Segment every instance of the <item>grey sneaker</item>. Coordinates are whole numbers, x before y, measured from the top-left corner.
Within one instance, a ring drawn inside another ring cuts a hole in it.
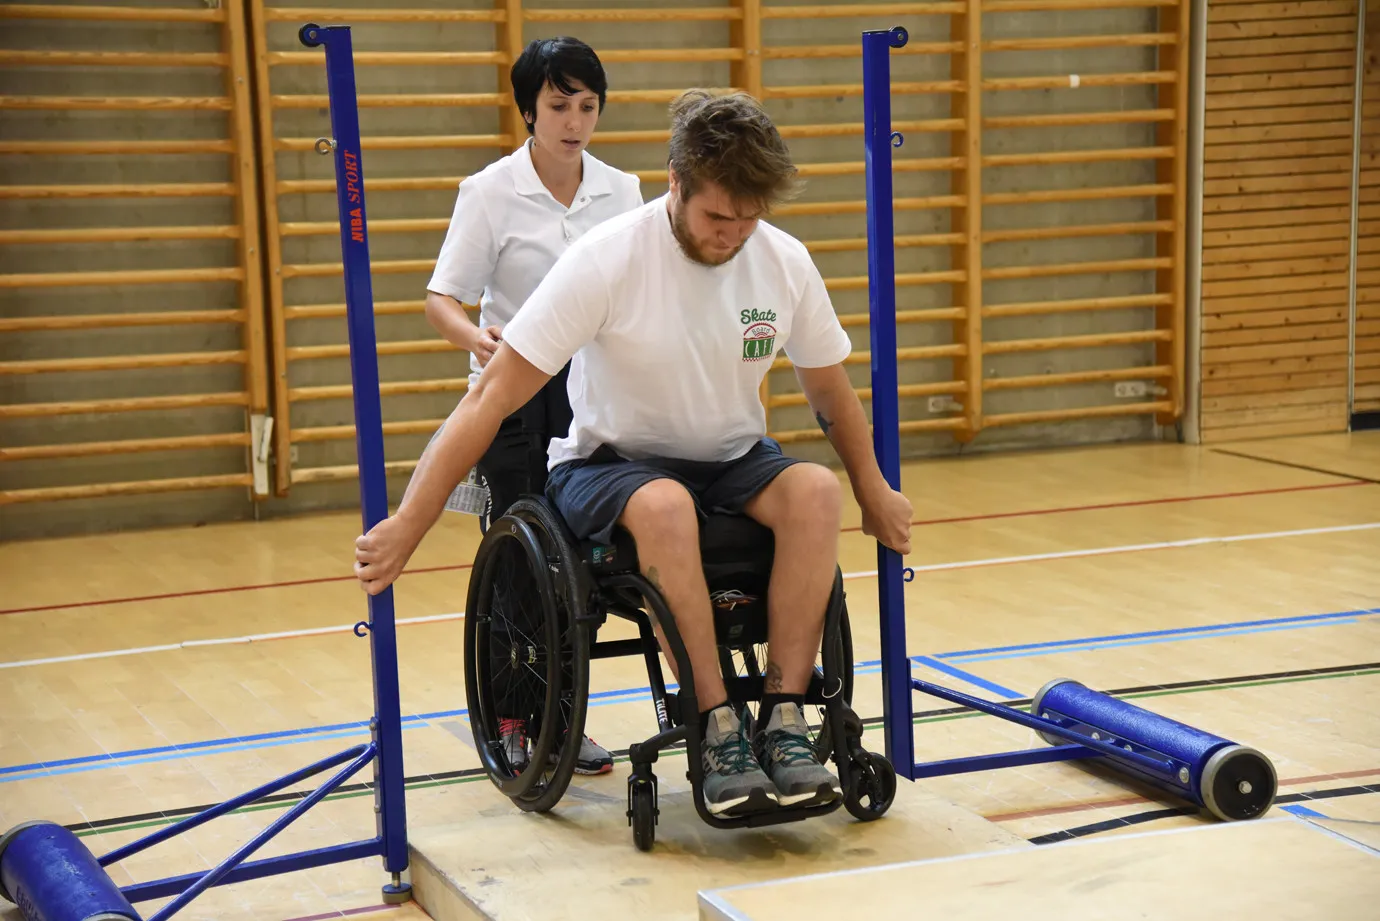
[[[707,809],[713,815],[740,815],[771,810],[778,802],[776,791],[754,756],[748,739],[747,716],[736,717],[728,705],[716,709],[709,714],[702,751],[704,775],[702,790]]]
[[[808,735],[808,727],[800,707],[794,704],[780,704],[775,708],[766,724],[754,737],[753,746],[756,755],[775,785],[779,802],[782,806],[823,805],[831,802],[842,795],[840,783],[830,770],[822,764]]]

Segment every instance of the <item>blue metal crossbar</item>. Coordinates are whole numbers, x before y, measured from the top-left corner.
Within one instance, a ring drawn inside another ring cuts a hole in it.
[[[107,853],[97,862],[106,867],[329,769],[345,766],[212,870],[128,886],[120,890],[130,902],[175,897],[149,920],[165,921],[210,887],[380,855],[392,881],[382,888],[386,902],[405,899],[410,887],[400,879],[408,864],[398,667],[392,587],[368,599],[369,619],[356,626],[356,635],[370,637],[375,712],[370,724],[372,741],[340,752]],[[318,142],[318,150],[334,153],[346,298],[363,527],[365,532],[389,516],[359,126],[350,29],[345,26],[320,27],[308,24],[299,31],[299,38],[307,47],[324,47],[333,138]],[[246,859],[362,769],[374,764],[376,838],[253,861]]]

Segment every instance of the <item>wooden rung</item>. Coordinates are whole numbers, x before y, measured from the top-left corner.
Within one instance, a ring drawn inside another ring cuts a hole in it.
[[[409,395],[448,392],[465,392],[468,387],[468,378],[425,380],[421,381],[387,382],[380,384],[379,391],[381,396]],[[349,384],[292,388],[288,392],[289,402],[344,399],[350,399],[353,395],[353,387]]]
[[[967,239],[963,234],[951,233],[947,234],[901,235],[894,238],[894,247],[899,248],[906,248],[932,246],[961,245]],[[865,238],[839,239],[804,241],[808,251],[812,253],[823,252],[840,252],[863,251],[867,250],[867,242]]]
[[[464,107],[503,106],[508,100],[498,93],[448,93],[399,93],[395,94],[362,94],[357,97],[357,104],[361,108],[437,107]],[[272,107],[279,109],[327,109],[330,105],[328,95],[275,95],[271,97]]]
[[[1175,223],[1167,221],[1140,222],[1098,225],[1076,225],[984,231],[982,235],[983,242],[987,243],[1108,236],[1123,236],[1173,232]]]
[[[435,22],[494,23],[506,22],[507,16],[505,10],[378,9],[349,9],[348,18],[351,23],[412,23]],[[343,15],[339,7],[295,7],[262,8],[265,21],[285,21],[299,24],[311,21],[336,21]]]
[[[354,480],[358,478],[358,469],[356,465],[346,465],[342,466],[313,468],[300,468],[292,470],[290,477],[292,485],[338,481],[343,480]],[[398,475],[411,472],[417,466],[418,460],[384,462],[385,473],[389,475]]]
[[[983,205],[1000,205],[1099,200],[1164,196],[1174,194],[1174,185],[1170,183],[1149,185],[1073,189],[1063,189],[1007,193],[995,193],[983,196]]]
[[[968,420],[962,416],[930,419],[902,421],[899,425],[899,434],[914,434],[926,432],[965,430],[969,428]],[[818,429],[806,429],[804,430],[789,430],[769,433],[772,438],[782,444],[788,444],[825,439],[823,432]]]
[[[123,52],[108,52],[24,51],[0,49],[0,66],[113,66],[158,67],[192,66],[219,67],[228,64],[228,55],[215,52],[179,53]]]
[[[172,353],[164,354],[28,360],[0,362],[0,375],[101,371],[180,367],[194,367],[223,364],[245,364],[248,354],[243,350],[214,352]]]
[[[967,276],[965,270],[953,270],[922,273],[899,273],[894,276],[896,287],[919,286],[937,284],[963,283]],[[870,284],[867,276],[854,276],[850,277],[825,278],[826,289],[832,291],[855,290],[866,290]]]
[[[778,6],[763,4],[761,10],[761,19],[809,19],[923,15],[948,15],[964,13],[964,2],[926,2],[922,3],[891,3]]]
[[[991,40],[982,42],[982,50],[995,52],[1010,51],[1079,49],[1084,48],[1167,46],[1177,43],[1177,35],[1173,33],[1140,33],[1136,34],[1108,34]]]
[[[967,357],[967,347],[961,343],[951,345],[897,348],[897,361],[912,361]],[[871,364],[871,351],[854,351],[845,359],[844,364],[851,365]],[[771,370],[776,371],[794,368],[791,360],[783,355],[774,360]]]
[[[1038,424],[1094,418],[1102,418],[1132,415],[1173,413],[1174,405],[1170,401],[1153,401],[1068,409],[988,415],[984,415],[982,423],[986,427]]]
[[[545,10],[523,9],[523,19],[527,22],[687,22],[740,21],[743,17],[743,10],[735,8],[642,8],[638,9],[589,9]],[[600,51],[601,60],[605,60],[604,51]]]
[[[437,218],[433,219],[395,219],[369,220],[368,227],[370,233],[444,232],[449,226],[449,218]],[[284,237],[295,236],[334,235],[339,233],[339,224],[336,220],[322,222],[284,222],[279,224],[279,234]]]
[[[840,58],[859,58],[862,52],[861,43],[854,44],[828,45],[777,46],[762,48],[762,59],[767,60],[794,60]],[[964,48],[962,42],[915,42],[911,41],[904,48],[892,52],[896,56],[932,54],[948,54],[961,53]]]
[[[498,65],[511,63],[504,52],[368,52],[354,51],[352,60],[356,66],[431,66],[454,65]],[[269,65],[304,66],[323,67],[325,53],[317,51],[268,52],[265,57]]]
[[[122,398],[88,401],[74,401],[39,403],[20,403],[0,404],[0,418],[38,418],[54,416],[97,414],[198,408],[217,406],[249,406],[249,396],[247,392],[232,393],[191,394],[172,396]]]
[[[1006,377],[985,377],[981,385],[985,391],[992,391],[1074,385],[1131,380],[1155,380],[1169,378],[1174,374],[1172,366],[1166,365],[1134,368]]]
[[[315,304],[283,307],[284,319],[334,318],[344,317],[346,313],[346,304]],[[425,301],[379,301],[372,304],[372,311],[376,316],[393,315],[418,314],[425,312]]]
[[[1131,161],[1173,158],[1174,148],[1170,146],[1063,151],[1017,154],[987,155],[982,158],[982,165],[988,167]]]
[[[966,320],[968,313],[965,307],[949,307],[917,310],[896,311],[896,324],[903,324],[923,322],[954,322]],[[840,324],[845,327],[870,326],[870,315],[865,313],[839,314]]]
[[[983,346],[984,354],[992,355],[1068,349],[1107,347],[1165,341],[1172,341],[1174,331],[1166,329],[1072,336],[1000,341],[984,341]]]
[[[0,230],[0,245],[31,244],[77,243],[128,241],[139,242],[165,240],[223,239],[239,239],[240,227],[233,225],[219,226],[123,227],[99,228],[72,228],[48,230]]]
[[[848,97],[854,97],[863,95],[863,84],[846,84],[806,85],[764,87],[762,95],[764,99],[786,99]],[[965,89],[962,81],[943,81],[911,82],[896,82],[891,85],[892,96],[937,93],[950,93],[961,92]]]
[[[455,351],[455,347],[445,340],[437,338],[423,340],[378,342],[377,347],[377,355],[403,355],[422,354]],[[350,348],[348,344],[326,345],[293,347],[285,349],[287,360],[309,360],[349,358]]]
[[[1060,127],[1090,125],[1129,123],[1169,122],[1174,120],[1174,109],[1130,109],[1116,112],[1063,113],[1035,115],[983,117],[982,128],[999,129],[1045,127]]]
[[[147,494],[238,487],[249,487],[253,485],[253,474],[245,473],[181,478],[70,486],[38,488],[0,491],[0,505],[33,502],[50,502],[66,500],[101,498],[114,496]]]
[[[243,281],[245,271],[239,267],[220,268],[105,271],[0,275],[0,289],[35,287],[106,286],[225,281]]]
[[[0,109],[64,111],[101,110],[174,111],[183,110],[216,110],[227,111],[231,109],[231,100],[226,97],[110,97],[84,96],[7,96],[0,96]]]
[[[428,273],[435,269],[436,258],[407,260],[371,260],[370,269],[374,275],[389,274]],[[343,276],[344,270],[343,263],[323,263],[319,264],[290,264],[282,266],[280,272],[282,278]]]
[[[144,8],[89,5],[63,6],[48,4],[13,4],[0,6],[0,18],[120,21],[183,22],[224,22],[226,17],[224,8],[204,9]]]
[[[427,191],[454,190],[465,177],[386,177],[384,178],[372,178],[367,181],[367,189],[368,193],[394,191]],[[289,180],[279,181],[276,185],[277,195],[298,194],[335,194],[337,187],[334,180],[325,179],[321,180]]]
[[[948,394],[952,395],[967,393],[968,383],[960,381],[942,382],[900,385],[897,389],[897,396],[902,399]],[[767,404],[769,408],[804,406],[809,405],[805,393],[774,394],[769,397]],[[853,389],[860,399],[866,401],[871,399],[872,391],[870,387]]]
[[[247,318],[244,310],[192,310],[118,314],[96,314],[30,317],[18,318],[0,318],[0,332],[21,332],[47,330],[91,329],[196,324],[241,323]]]
[[[356,430],[354,424],[349,425],[297,428],[291,430],[290,437],[291,443],[316,442],[351,439],[355,437]],[[432,434],[446,422],[445,418],[428,420],[416,420],[382,423],[382,431],[384,435]]]
[[[514,145],[512,136],[504,134],[487,134],[483,135],[431,135],[409,136],[365,137],[361,140],[363,151],[392,150],[468,149],[493,147],[506,148]],[[301,152],[314,151],[317,140],[313,138],[289,138],[274,140],[274,150]],[[601,142],[606,142],[605,133],[598,135]],[[372,190],[375,180],[370,179],[368,183]],[[664,140],[667,132],[661,132]]]
[[[1173,7],[1178,5],[1178,0],[983,0],[983,12],[998,13],[1040,11],[1074,11],[1164,7]]]
[[[1031,266],[1009,266],[984,269],[982,274],[983,280],[1041,278],[1071,275],[1153,271],[1171,268],[1174,261],[1171,257],[1155,258],[1126,259],[1079,263],[1054,264]]]
[[[598,53],[602,61],[612,63],[669,63],[673,62],[692,63],[736,62],[743,61],[745,56],[742,49],[734,48],[662,48],[656,49],[622,50],[602,50]]]
[[[663,104],[672,102],[682,94],[683,90],[626,90],[624,91],[610,91],[607,95],[608,102],[612,104],[633,103],[650,103]],[[731,92],[732,87],[704,87],[709,92],[716,95]]]
[[[144,155],[165,154],[234,153],[234,146],[231,140],[163,141],[66,141],[10,140],[0,142],[0,154],[19,155],[51,155],[55,156],[74,155],[82,156],[99,155],[137,154]]]
[[[1084,87],[1105,87],[1168,84],[1176,81],[1178,75],[1173,71],[1112,73],[1106,74],[1078,74],[1078,85]],[[1074,89],[1071,76],[1041,76],[991,79],[982,81],[982,91],[1010,91],[1060,89]]]
[[[864,132],[863,122],[836,122],[826,124],[778,125],[778,132],[786,139],[857,136]],[[668,130],[631,130],[627,131],[600,131],[597,136],[600,144],[644,143],[664,144],[669,138]],[[960,130],[964,127],[963,119],[936,119],[895,121],[892,130],[904,132],[936,132]],[[305,146],[300,149],[310,149],[314,141],[304,142]]]
[[[160,438],[116,440],[112,441],[12,447],[0,447],[0,461],[17,461],[96,456],[163,451],[194,450],[230,447],[249,446],[251,442],[249,433],[242,432],[226,434],[183,436]]]
[[[223,182],[200,183],[122,184],[40,185],[0,185],[0,199],[88,198],[190,197],[232,196],[237,194],[236,184]]]
[[[826,202],[794,203],[780,206],[773,210],[773,215],[780,216],[862,214],[866,213],[866,201],[843,201],[841,202]],[[893,200],[893,211],[907,211],[946,208],[960,208],[966,206],[967,202],[965,196],[952,195],[920,198],[898,198]]]
[[[1003,317],[1026,316],[1097,310],[1127,309],[1165,306],[1173,303],[1173,295],[1165,293],[1039,302],[1028,302],[997,305],[985,305],[982,311],[983,317]]]

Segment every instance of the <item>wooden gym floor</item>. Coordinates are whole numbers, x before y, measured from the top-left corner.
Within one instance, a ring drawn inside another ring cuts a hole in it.
[[[1380,824],[1380,486],[1380,432],[1207,447],[1135,445],[925,461],[906,466],[904,483],[916,506],[915,581],[907,587],[908,645],[918,675],[994,699],[1026,697],[1051,677],[1073,677],[1099,689],[1122,691],[1153,710],[1261,749],[1274,760],[1281,782],[1275,817]],[[3,550],[6,592],[0,610],[0,830],[36,817],[73,825],[97,853],[365,738],[371,703],[367,643],[349,633],[366,608],[348,568],[359,515],[343,513],[276,521],[10,544]],[[480,776],[463,714],[461,611],[477,534],[473,519],[447,514],[412,562],[397,591],[409,822],[414,829],[439,829],[460,818],[457,791],[486,792],[488,807],[512,809]],[[926,791],[978,814],[1018,838],[1044,844],[1198,826],[1205,820],[1176,804],[1066,764],[925,780]],[[383,876],[376,859],[213,890],[180,915],[188,919],[421,918],[416,905],[376,913]],[[281,800],[220,820],[113,868],[120,883],[210,867],[284,808]],[[857,532],[857,509],[848,510],[841,547],[859,666],[855,706],[864,718],[879,716],[873,543]],[[638,659],[595,662],[588,732],[612,750],[649,735],[654,724]],[[1032,733],[994,719],[927,713],[947,705],[916,695],[916,752],[928,760],[1033,744]],[[373,833],[372,793],[355,787],[325,802],[256,856],[353,840]],[[623,798],[622,767],[611,776],[577,779],[577,789]],[[475,840],[476,851],[518,846],[516,842]]]

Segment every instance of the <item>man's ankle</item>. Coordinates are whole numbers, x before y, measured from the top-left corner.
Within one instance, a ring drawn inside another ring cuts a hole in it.
[[[759,723],[765,725],[770,719],[772,714],[776,707],[784,703],[789,703],[803,708],[805,700],[805,694],[764,694],[759,709]]]

